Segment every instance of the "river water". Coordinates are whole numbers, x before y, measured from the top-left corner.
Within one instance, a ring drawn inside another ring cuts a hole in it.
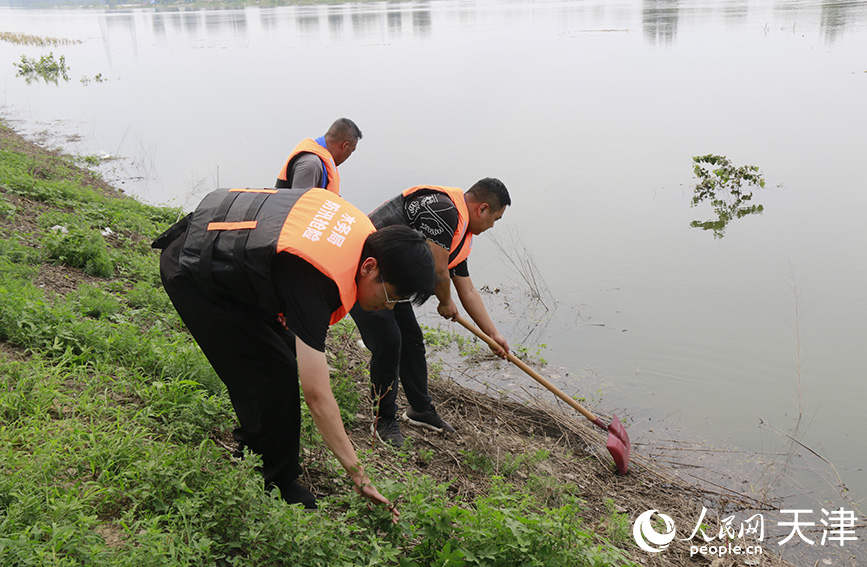
[[[787,473],[800,489],[781,488],[782,507],[853,509],[867,494],[867,435],[865,349],[867,342],[867,187],[863,179],[867,139],[867,1],[651,0],[369,2],[221,10],[145,9],[84,10],[0,8],[0,31],[70,39],[80,43],[44,47],[0,41],[1,115],[21,132],[81,154],[116,157],[101,166],[108,178],[143,200],[191,208],[215,186],[271,186],[289,150],[303,137],[317,137],[339,115],[355,119],[365,135],[356,152],[341,168],[344,196],[366,211],[416,183],[467,187],[481,176],[500,177],[510,189],[514,204],[494,230],[478,238],[470,264],[474,283],[502,292],[485,296],[505,336],[534,350],[538,344],[563,388],[624,416],[635,440],[670,426],[719,445],[764,455],[784,450],[790,434],[799,439],[797,465]],[[709,205],[689,206],[695,185],[692,156],[725,155],[736,165],[759,166],[767,185],[753,193],[764,212],[731,221],[720,238],[689,223],[713,217]],[[64,55],[71,79],[54,84],[17,77],[14,62],[47,54]],[[544,306],[528,295],[533,288],[541,294]]]

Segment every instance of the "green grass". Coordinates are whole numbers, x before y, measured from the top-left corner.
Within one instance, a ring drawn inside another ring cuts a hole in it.
[[[369,507],[344,484],[337,461],[326,457],[310,465],[325,471],[333,486],[316,513],[308,513],[264,491],[254,454],[237,461],[214,441],[234,428],[234,414],[223,386],[183,325],[159,284],[158,256],[148,242],[178,217],[179,210],[148,206],[129,199],[106,196],[93,187],[93,178],[62,157],[31,155],[9,148],[0,150],[0,426],[0,565],[29,566],[337,566],[385,565],[398,566],[579,566],[632,565],[620,550],[582,523],[582,501],[551,479],[532,476],[526,485],[512,484],[515,471],[531,471],[547,454],[509,455],[492,466],[489,491],[469,501],[455,501],[447,485],[408,467],[390,466],[387,480],[369,468],[380,491],[401,504],[401,522],[392,526],[387,510]],[[353,423],[368,380],[339,347],[329,350],[332,384],[347,427]],[[57,264],[92,275],[64,294],[47,291],[33,282],[41,272]],[[326,454],[310,418],[304,414],[304,447],[319,455]],[[340,345],[353,341],[354,328],[348,319],[332,329],[331,344]],[[39,210],[28,231],[13,230],[11,222]],[[435,455],[421,447],[410,459],[431,463]],[[361,460],[370,463],[387,457],[365,449]],[[115,233],[109,238],[99,234],[107,226]],[[67,227],[66,234],[51,231],[57,225]]]

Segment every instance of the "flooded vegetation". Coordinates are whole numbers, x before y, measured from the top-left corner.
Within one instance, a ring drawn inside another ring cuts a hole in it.
[[[715,238],[722,238],[726,227],[733,220],[754,214],[761,214],[764,208],[760,203],[752,204],[754,189],[765,187],[765,180],[757,166],[747,166],[735,167],[727,157],[709,154],[694,157],[694,173],[699,180],[690,206],[695,207],[704,202],[709,202],[717,218],[705,221],[692,221],[690,226],[704,230],[712,230]]]
[[[17,33],[6,31],[0,31],[0,41],[16,44],[42,47],[49,46],[57,46],[79,44],[82,40],[75,40],[71,39],[42,36],[23,33]]]
[[[29,83],[36,79],[41,79],[46,82],[50,82],[57,84],[59,80],[69,81],[69,69],[63,55],[55,59],[53,52],[40,57],[39,59],[32,58],[22,55],[21,60],[15,64],[18,70],[17,75],[23,77]]]

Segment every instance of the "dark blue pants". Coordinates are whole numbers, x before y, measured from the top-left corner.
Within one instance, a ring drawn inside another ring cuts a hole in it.
[[[263,458],[262,472],[266,487],[278,486],[285,498],[292,492],[291,484],[300,474],[299,454],[300,436],[300,397],[294,335],[275,321],[268,320],[251,308],[239,302],[210,300],[178,267],[177,256],[183,238],[178,238],[161,255],[161,275],[164,287],[181,318],[227,388],[240,425],[234,432],[235,439]]]
[[[350,312],[367,347],[372,353],[370,364],[371,390],[375,406],[378,399],[378,416],[381,420],[395,418],[397,411],[396,401],[399,382],[403,387],[405,396],[411,407],[419,412],[431,409],[431,398],[428,392],[428,378],[423,335],[410,303],[398,303],[393,310],[366,312],[356,305]]]

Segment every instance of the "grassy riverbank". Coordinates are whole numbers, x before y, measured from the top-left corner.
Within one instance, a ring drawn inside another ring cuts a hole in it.
[[[348,431],[381,490],[399,504],[402,514],[399,526],[390,525],[386,510],[371,509],[351,492],[336,461],[329,456],[308,417],[304,423],[304,480],[323,504],[318,512],[308,513],[263,493],[255,457],[231,458],[234,416],[224,388],[185,329],[160,286],[156,252],[148,248],[152,238],[179,217],[180,210],[149,206],[123,196],[68,157],[36,147],[0,125],[0,564],[20,566],[277,565],[480,565],[501,566],[704,565],[711,559],[688,557],[688,544],[675,544],[661,556],[644,553],[632,542],[632,521],[646,509],[665,509],[676,518],[692,518],[707,494],[676,482],[635,455],[632,473],[617,477],[604,449],[604,437],[577,418],[546,407],[485,396],[440,378],[432,385],[441,410],[460,430],[448,439],[411,430],[412,444],[398,452],[371,442],[364,357],[356,348],[357,333],[348,319],[333,327],[328,343],[332,380]],[[762,565],[784,565],[767,554]]]

